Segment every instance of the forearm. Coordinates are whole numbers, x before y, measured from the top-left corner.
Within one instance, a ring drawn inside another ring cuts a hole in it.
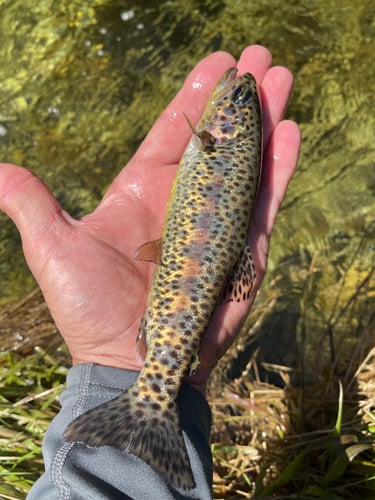
[[[90,448],[85,445],[68,443],[63,440],[63,432],[68,424],[81,413],[118,395],[133,384],[139,373],[135,372],[88,363],[74,366],[68,374],[66,390],[61,395],[62,408],[51,424],[47,431],[43,445],[43,450],[46,472],[34,485],[28,496],[28,500],[38,500],[60,498],[72,500],[89,498],[102,499],[115,499],[128,498],[144,500],[151,499],[196,498],[203,499],[212,499],[212,462],[208,440],[210,427],[210,411],[207,403],[200,393],[186,383],[182,386],[178,401],[181,427],[183,432],[197,488],[185,492],[176,490],[166,483],[144,462],[126,452],[107,446],[96,448]]]

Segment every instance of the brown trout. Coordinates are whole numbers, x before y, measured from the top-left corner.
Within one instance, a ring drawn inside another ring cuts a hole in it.
[[[237,69],[231,68],[223,75],[213,92],[201,119],[196,127],[189,123],[194,133],[181,160],[170,195],[161,239],[146,243],[139,248],[135,258],[157,263],[145,313],[142,320],[138,337],[141,351],[146,351],[144,365],[135,384],[119,396],[82,414],[67,427],[64,436],[67,441],[84,443],[94,447],[108,445],[124,450],[140,458],[147,463],[169,483],[177,488],[192,489],[195,484],[179,421],[176,399],[183,379],[197,368],[201,340],[219,301],[240,301],[248,299],[255,277],[255,271],[247,241],[248,229],[260,176],[262,140],[261,111],[255,79],[248,73],[236,78]]]

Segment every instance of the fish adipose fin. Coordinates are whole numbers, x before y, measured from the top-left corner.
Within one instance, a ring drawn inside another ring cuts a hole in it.
[[[162,246],[162,242],[161,237],[160,239],[149,241],[140,246],[136,251],[134,257],[137,260],[152,262],[156,264],[160,264],[161,262]]]
[[[170,484],[175,487],[187,490],[193,488],[195,485],[187,452],[179,424],[177,404],[170,409],[161,409],[160,404],[153,402],[148,403],[137,397],[137,383],[119,396],[84,413],[73,421],[66,429],[64,433],[64,439],[69,442],[80,442],[92,447],[111,446],[128,452],[138,457],[148,464]]]
[[[233,301],[240,302],[249,298],[255,281],[256,275],[255,268],[251,254],[250,248],[246,246],[240,258],[235,267],[222,295],[222,301],[226,302]]]

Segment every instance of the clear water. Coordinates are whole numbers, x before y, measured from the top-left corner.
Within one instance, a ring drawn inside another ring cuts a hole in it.
[[[265,332],[281,331],[275,352],[275,360],[289,365],[292,350],[284,347],[303,341],[306,332],[318,331],[311,351],[326,343],[327,328],[356,332],[373,326],[368,302],[372,297],[370,272],[374,265],[375,64],[375,8],[372,0],[296,0],[288,2],[278,0],[249,2],[245,0],[147,1],[57,1],[3,0],[0,6],[0,159],[29,167],[45,180],[68,211],[78,217],[94,208],[111,180],[131,156],[157,116],[179,88],[185,76],[198,60],[215,50],[227,50],[237,57],[244,46],[260,42],[272,51],[275,63],[288,66],[296,76],[295,90],[287,116],[301,123],[303,142],[299,168],[292,182],[272,240],[269,273],[259,299],[261,306],[272,296],[278,298],[272,316],[267,318]],[[19,297],[35,285],[23,260],[19,237],[14,225],[0,213],[0,303]],[[353,295],[356,299],[343,311]]]

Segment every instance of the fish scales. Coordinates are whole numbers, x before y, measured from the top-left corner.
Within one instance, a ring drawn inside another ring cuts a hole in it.
[[[177,488],[191,489],[195,484],[183,437],[180,429],[176,400],[183,378],[198,366],[198,357],[201,340],[218,303],[223,300],[247,300],[256,275],[247,243],[247,234],[260,176],[262,137],[261,112],[255,79],[248,73],[236,78],[237,69],[231,67],[218,83],[196,128],[188,121],[193,131],[193,136],[182,158],[170,195],[161,240],[146,243],[138,250],[137,259],[158,262],[138,337],[139,349],[145,353],[145,362],[137,380],[131,388],[116,398],[84,413],[69,425],[64,435],[66,440],[83,442],[91,446],[107,445],[126,450],[145,461],[168,482]]]

